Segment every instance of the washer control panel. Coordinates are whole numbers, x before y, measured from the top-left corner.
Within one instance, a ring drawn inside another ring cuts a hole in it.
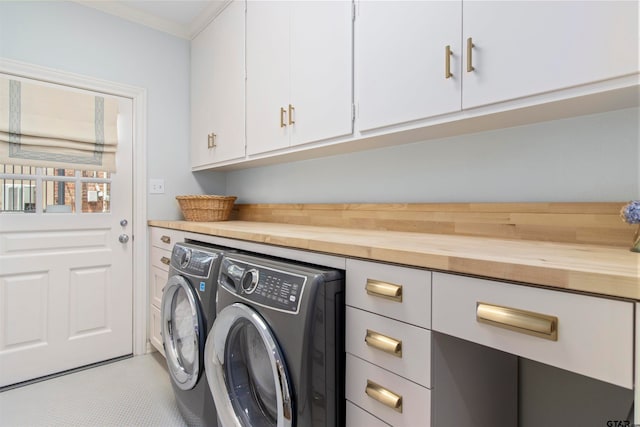
[[[225,257],[220,272],[219,284],[244,299],[263,306],[297,314],[307,278],[306,276],[274,269],[266,266],[258,265]]]
[[[210,276],[213,264],[221,254],[210,252],[206,252],[181,245],[175,245],[172,252],[172,266],[183,274],[195,277],[206,278]]]

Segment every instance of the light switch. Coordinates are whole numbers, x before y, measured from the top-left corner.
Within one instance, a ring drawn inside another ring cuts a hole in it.
[[[164,194],[165,190],[164,189],[165,182],[164,184],[164,179],[150,179],[149,182],[149,193],[152,194]]]

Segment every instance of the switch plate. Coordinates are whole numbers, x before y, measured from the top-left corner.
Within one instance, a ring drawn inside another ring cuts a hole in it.
[[[150,179],[149,182],[149,193],[152,194],[164,194],[165,190],[165,186],[164,179]]]

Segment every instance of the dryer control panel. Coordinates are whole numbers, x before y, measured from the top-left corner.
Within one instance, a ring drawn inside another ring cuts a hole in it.
[[[231,258],[224,257],[220,271],[219,284],[226,289],[251,302],[266,307],[297,314],[307,278],[307,276],[275,269],[264,265],[260,265]]]
[[[173,247],[171,264],[174,268],[185,275],[207,279],[210,276],[213,264],[222,255],[218,253],[202,251],[178,244]]]

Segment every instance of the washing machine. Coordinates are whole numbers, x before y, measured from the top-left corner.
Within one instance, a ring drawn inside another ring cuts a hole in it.
[[[345,421],[344,368],[345,361],[344,338],[344,272],[336,270],[247,254],[233,254],[223,256],[218,283],[218,314],[207,339],[205,351],[205,372],[217,409],[220,427],[250,427],[291,426],[308,427],[344,426]]]
[[[161,306],[161,330],[168,369],[177,404],[186,424],[190,426],[217,426],[217,419],[213,399],[204,374],[204,348],[207,334],[213,324],[216,314],[216,306],[217,278],[224,251],[222,248],[209,247],[188,243],[176,243],[173,248],[171,257],[168,281],[164,288]]]

